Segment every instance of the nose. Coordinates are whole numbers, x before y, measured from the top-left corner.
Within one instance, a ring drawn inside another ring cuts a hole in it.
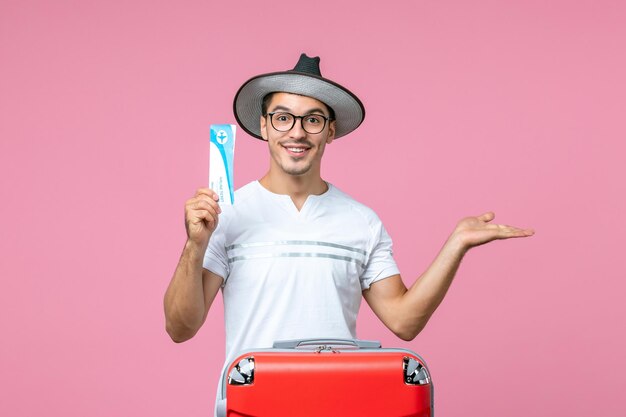
[[[303,128],[302,122],[304,117],[300,116],[296,116],[294,125],[292,128],[289,132],[289,136],[292,138],[296,139],[303,138],[306,136],[306,132]]]

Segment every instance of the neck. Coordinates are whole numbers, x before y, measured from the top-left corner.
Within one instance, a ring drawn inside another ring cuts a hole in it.
[[[320,195],[328,190],[328,185],[319,175],[315,176],[305,175],[300,176],[288,175],[277,175],[270,170],[259,181],[263,187],[276,194],[289,195],[299,211],[309,195]]]

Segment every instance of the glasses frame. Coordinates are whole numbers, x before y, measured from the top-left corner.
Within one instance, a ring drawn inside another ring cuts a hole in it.
[[[328,122],[333,120],[332,118],[324,116],[323,114],[314,113],[310,113],[305,115],[299,116],[294,115],[291,113],[284,111],[278,111],[274,112],[270,112],[266,115],[269,116],[271,125],[276,131],[283,132],[287,132],[291,130],[295,125],[296,119],[300,119],[301,126],[304,131],[310,134],[318,134],[322,132],[326,126]],[[324,123],[322,127],[319,131],[314,133],[309,131],[304,127],[303,120],[304,118],[312,115],[321,117],[324,119]],[[289,115],[293,117],[292,124],[288,129],[284,130],[279,129],[274,126],[273,117],[276,114],[285,114]]]

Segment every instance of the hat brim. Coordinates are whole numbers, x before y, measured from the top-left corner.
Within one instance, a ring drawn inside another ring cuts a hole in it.
[[[365,109],[360,100],[350,91],[338,84],[324,78],[309,74],[292,71],[285,71],[260,75],[250,79],[239,89],[234,100],[234,111],[237,122],[245,131],[256,138],[263,140],[260,130],[260,122],[262,102],[266,95],[273,92],[284,92],[307,96],[317,99],[333,109],[336,117],[335,139],[346,135],[356,129],[362,122],[365,116]]]

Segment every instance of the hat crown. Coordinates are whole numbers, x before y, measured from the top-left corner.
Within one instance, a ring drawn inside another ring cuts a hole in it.
[[[312,57],[314,58],[309,57],[303,52],[300,57],[298,62],[292,71],[320,76],[321,78],[321,72],[319,67],[320,59],[319,57]]]

